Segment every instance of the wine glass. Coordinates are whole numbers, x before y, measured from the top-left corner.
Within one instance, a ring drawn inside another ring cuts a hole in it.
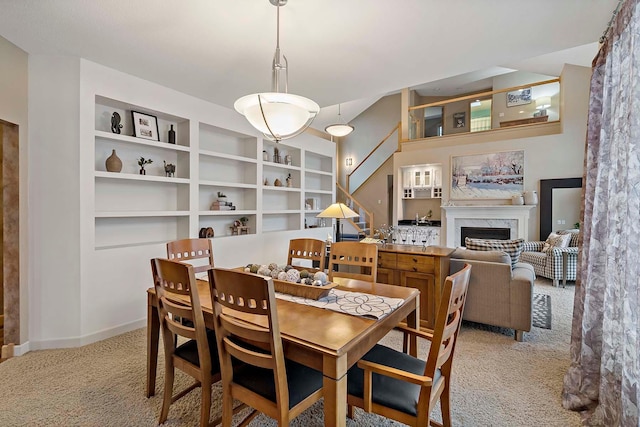
[[[413,226],[411,232],[411,240],[413,245],[415,245],[417,237],[418,232],[418,228],[417,226]]]

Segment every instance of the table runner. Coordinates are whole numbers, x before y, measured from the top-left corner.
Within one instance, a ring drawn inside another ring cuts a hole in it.
[[[326,296],[317,300],[276,292],[277,298],[303,304],[327,309],[352,315],[378,319],[378,320],[383,318],[397,308],[403,304],[404,300],[399,298],[392,298],[357,292],[346,291],[338,289],[331,289]]]

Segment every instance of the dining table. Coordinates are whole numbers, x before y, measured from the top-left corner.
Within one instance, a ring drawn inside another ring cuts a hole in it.
[[[289,359],[323,372],[324,426],[345,426],[347,413],[347,371],[353,365],[399,323],[405,321],[411,327],[418,327],[420,307],[420,292],[414,288],[342,278],[333,278],[338,285],[335,289],[368,294],[390,298],[402,299],[402,303],[382,318],[374,318],[349,314],[277,298],[277,313],[285,355]],[[155,395],[155,388],[160,328],[157,300],[154,287],[147,290],[147,374],[146,397]],[[207,327],[213,329],[213,313],[209,283],[203,280],[197,280],[198,292]],[[410,354],[416,356],[417,352],[416,341],[405,343]],[[250,316],[244,321],[260,323]]]

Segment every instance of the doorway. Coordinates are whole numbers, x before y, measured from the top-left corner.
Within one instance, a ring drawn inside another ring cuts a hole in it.
[[[0,181],[3,190],[0,199],[0,239],[2,246],[0,254],[0,342],[3,346],[10,343],[20,344],[20,323],[19,300],[20,290],[19,213],[19,125],[0,120]]]

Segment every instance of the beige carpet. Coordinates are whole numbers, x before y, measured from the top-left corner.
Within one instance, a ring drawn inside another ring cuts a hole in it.
[[[150,399],[144,398],[146,341],[145,329],[141,329],[77,349],[35,351],[0,364],[0,426],[156,426],[161,403],[162,367],[159,374],[156,396]],[[563,377],[569,363],[570,320],[574,290],[573,284],[564,289],[551,287],[550,281],[538,279],[534,292],[552,295],[552,330],[535,328],[525,335],[525,342],[515,342],[512,332],[473,324],[463,324],[454,364],[454,377],[452,385],[453,421],[455,426],[580,426],[579,414],[562,409],[560,397]],[[199,414],[199,392],[193,393],[172,406],[167,426],[197,426]],[[347,426],[395,426],[400,424],[357,410],[356,419],[347,421]],[[322,401],[294,420],[294,426],[318,426],[323,424]],[[252,422],[250,426],[276,426],[273,421],[261,415]],[[399,347],[398,335],[392,333],[384,339],[386,344]],[[211,420],[220,415],[215,387]],[[189,382],[186,376],[178,374],[178,386]]]

